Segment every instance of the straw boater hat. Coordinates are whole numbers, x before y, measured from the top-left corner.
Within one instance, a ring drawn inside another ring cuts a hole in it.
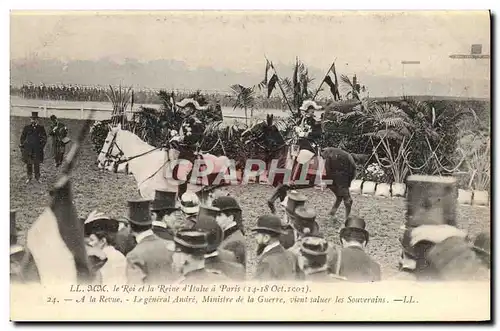
[[[300,252],[304,254],[304,255],[308,255],[314,257],[322,256],[326,256],[328,251],[329,246],[327,241],[323,238],[315,236],[310,236],[308,237],[304,237],[300,242]]]
[[[302,105],[299,109],[303,111],[306,111],[312,108],[312,109],[317,110],[321,110],[322,108],[323,107],[319,105],[315,102],[311,100],[305,100],[302,104]]]
[[[200,205],[199,207],[200,203],[198,196],[193,192],[189,192],[189,191],[184,193],[181,197],[181,210],[186,214],[197,214],[199,211]]]
[[[200,106],[198,102],[195,100],[191,98],[186,98],[181,101],[176,103],[177,106],[181,108],[183,108],[187,106],[188,104],[192,104],[196,110],[207,110],[208,108],[208,106]]]
[[[285,210],[288,215],[294,216],[297,207],[305,205],[306,200],[307,202],[307,197],[303,194],[295,190],[291,190],[288,194],[286,198],[282,201],[281,205],[285,207]]]
[[[119,226],[119,221],[103,213],[98,213],[94,210],[85,221],[84,224],[84,232],[86,236],[89,236],[92,232],[97,231],[102,231],[110,233],[114,233],[118,232]]]
[[[206,232],[198,230],[192,229],[184,229],[176,232],[174,238],[175,245],[177,250],[184,252],[188,254],[199,255],[203,255],[206,253],[208,245],[208,237]]]
[[[158,211],[165,211],[169,212],[179,210],[179,208],[176,204],[177,199],[176,198],[177,192],[172,192],[160,190],[155,190],[155,197],[151,204],[151,211],[155,212]]]

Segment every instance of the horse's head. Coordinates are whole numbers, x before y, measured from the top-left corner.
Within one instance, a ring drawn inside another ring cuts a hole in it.
[[[285,141],[277,125],[273,120],[274,119],[273,115],[268,114],[266,120],[260,121],[252,125],[246,130],[242,133],[241,138],[247,143],[251,142],[255,142],[266,148],[271,149],[278,145],[283,145]]]
[[[98,157],[98,167],[108,169],[117,169],[118,161],[124,161],[124,156],[122,151],[119,147],[117,143],[117,138],[118,134],[121,130],[121,125],[120,125],[114,127],[110,127],[109,131],[100,153]]]

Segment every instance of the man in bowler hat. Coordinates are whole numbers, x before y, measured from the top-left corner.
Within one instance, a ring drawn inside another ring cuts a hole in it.
[[[364,219],[353,215],[347,219],[344,226],[340,231],[341,249],[331,249],[329,256],[329,265],[330,273],[344,277],[349,281],[354,282],[373,282],[381,280],[381,270],[379,264],[372,259],[365,251],[366,246],[369,240],[369,232],[365,229],[366,225]]]
[[[294,228],[292,223],[295,216],[295,211],[299,206],[304,206],[308,198],[303,194],[295,190],[291,190],[288,194],[282,203],[285,211],[285,215],[282,220],[282,227],[283,233],[280,237],[280,241],[282,245],[285,249],[291,248],[300,237],[296,230]]]
[[[200,206],[200,211],[196,225],[196,229],[205,231],[207,235],[208,244],[205,256],[205,268],[210,269],[217,270],[229,278],[236,281],[244,280],[246,271],[244,266],[238,262],[234,253],[221,247],[221,244],[224,238],[224,233],[222,229],[219,225],[216,220],[217,215],[220,211],[214,207],[204,206]]]
[[[217,222],[224,232],[223,240],[221,244],[222,249],[231,251],[235,254],[237,261],[245,267],[246,265],[246,246],[244,234],[243,232],[242,211],[237,201],[232,197],[226,196],[222,196],[215,199],[212,203],[213,207],[218,208],[219,211],[216,217]]]
[[[27,175],[26,183],[29,183],[32,179],[34,171],[35,180],[40,181],[40,165],[44,160],[44,150],[47,140],[47,135],[43,126],[38,123],[39,118],[38,116],[38,112],[32,112],[31,119],[31,123],[24,127],[20,139],[20,146],[22,153],[22,157],[23,161],[26,165]]]
[[[208,246],[208,235],[206,231],[194,229],[185,229],[177,231],[174,237],[175,249],[173,257],[174,262],[173,266],[176,271],[182,275],[174,282],[180,284],[185,283],[189,284],[198,283],[223,283],[231,280],[217,270],[207,269],[205,265],[205,256]]]
[[[327,256],[329,248],[329,244],[324,238],[316,236],[309,236],[303,238],[300,242],[298,254],[298,267],[303,275],[302,279],[306,281],[319,282],[335,282],[343,280],[343,278],[328,272]]]
[[[155,235],[152,229],[152,220],[150,210],[150,200],[137,200],[135,201],[129,201],[129,214],[130,228],[132,233],[135,237],[137,243],[134,249],[127,254],[127,279],[129,284],[159,284],[171,282],[177,278],[172,269],[172,258],[173,252],[167,241],[164,240]]]
[[[280,218],[274,215],[264,215],[258,218],[256,227],[252,229],[255,234],[258,247],[257,252],[257,269],[255,275],[256,280],[267,281],[282,281],[295,279],[296,275],[296,260],[292,253],[288,252],[281,244],[279,238],[283,233]]]

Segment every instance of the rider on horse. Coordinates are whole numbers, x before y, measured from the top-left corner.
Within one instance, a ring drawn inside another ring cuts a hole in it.
[[[320,110],[323,108],[311,100],[305,100],[302,105],[299,109],[300,112],[305,111],[306,113],[302,115],[301,120],[299,126],[295,129],[300,138],[305,138],[299,140],[300,149],[306,149],[316,154],[319,147],[319,141],[322,135],[322,129],[321,122],[316,119],[314,112],[316,110]]]

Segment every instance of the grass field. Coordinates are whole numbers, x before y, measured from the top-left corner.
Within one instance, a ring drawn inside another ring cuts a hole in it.
[[[127,213],[127,200],[136,196],[136,184],[132,176],[99,171],[95,163],[97,156],[91,146],[90,139],[87,138],[72,176],[74,197],[77,210],[82,217],[97,207],[100,211],[117,215]],[[365,218],[371,237],[367,250],[381,265],[384,279],[397,272],[397,264],[400,251],[399,237],[400,233],[399,227],[403,221],[406,207],[404,199],[397,198],[391,199],[354,195],[353,213]],[[29,122],[29,118],[11,117],[11,126],[10,145],[11,149],[10,188],[11,195],[10,208],[17,210],[17,223],[20,230],[25,231],[40,214],[49,201],[48,188],[57,174],[49,142],[46,149],[46,158],[42,168],[42,182],[38,184],[33,183],[25,184],[25,167],[21,160],[18,144],[22,128]],[[272,191],[271,186],[255,185],[227,188],[231,195],[236,196],[242,208],[247,235],[249,262],[248,272],[252,274],[255,267],[255,242],[248,229],[254,226],[256,218],[261,214],[269,212],[266,201]],[[332,242],[338,243],[338,232],[342,221],[333,221],[326,216],[332,205],[334,197],[328,190],[309,189],[304,191],[309,200],[308,204],[315,208],[319,216],[319,223],[323,234]],[[490,209],[482,207],[458,206],[458,225],[474,235],[490,227]],[[75,138],[83,121],[67,119],[63,121],[68,125],[71,137]],[[342,206],[337,213],[338,219],[343,219],[344,211]],[[48,127],[47,121],[43,119],[42,124]],[[24,241],[22,232],[19,240]]]

